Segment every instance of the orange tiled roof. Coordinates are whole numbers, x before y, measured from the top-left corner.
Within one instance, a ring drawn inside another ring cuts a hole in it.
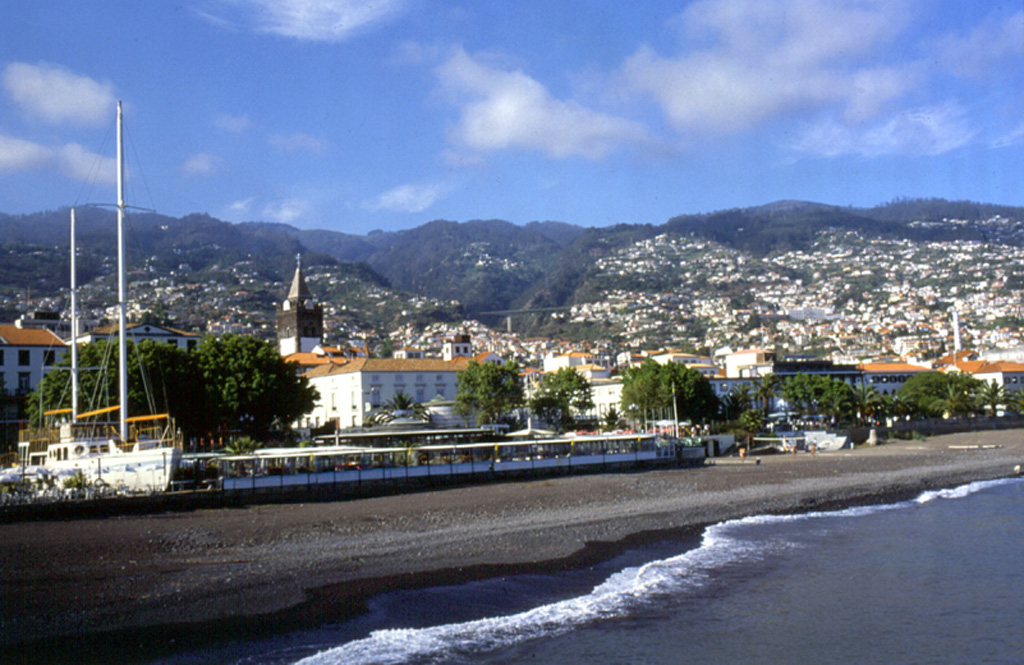
[[[879,363],[863,363],[858,365],[858,369],[867,372],[915,372],[932,371],[927,368],[907,363],[897,362],[883,362]]]
[[[51,331],[46,329],[23,329],[11,324],[0,324],[0,342],[13,346],[62,347],[66,347],[65,343]]]
[[[317,366],[303,374],[310,378],[341,373],[370,372],[441,372],[462,371],[469,367],[470,358],[459,357],[449,361],[434,358],[412,359],[378,358],[357,358],[341,365],[334,364]]]

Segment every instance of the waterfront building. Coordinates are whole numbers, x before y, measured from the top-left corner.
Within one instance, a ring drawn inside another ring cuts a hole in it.
[[[33,391],[49,368],[62,358],[67,348],[65,343],[53,332],[44,328],[22,328],[15,324],[0,324],[0,376],[3,380],[2,387],[6,395],[25,395]]]
[[[875,388],[884,395],[895,394],[909,380],[920,373],[934,371],[927,367],[903,362],[878,362],[874,363],[863,363],[857,366],[862,373],[864,384]]]
[[[425,404],[433,400],[454,400],[457,390],[457,373],[470,365],[470,358],[461,357],[451,360],[435,359],[356,358],[344,364],[325,364],[314,368],[303,374],[320,394],[315,406],[300,425],[317,429],[332,424],[337,428],[362,427],[371,413],[393,399],[397,393],[404,393],[416,402]]]

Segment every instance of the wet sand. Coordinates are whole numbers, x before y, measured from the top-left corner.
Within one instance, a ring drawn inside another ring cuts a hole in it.
[[[1015,465],[1024,464],[1024,429],[959,434],[830,453],[762,456],[759,462],[727,457],[703,468],[576,476],[483,485],[342,502],[275,505],[64,521],[0,524],[0,651],[5,662],[46,662],[150,659],[235,637],[245,639],[332,622],[361,612],[367,598],[385,590],[452,583],[519,572],[564,570],[606,559],[632,546],[659,540],[697,538],[705,525],[745,515],[829,509],[910,498],[923,491],[1011,475]]]

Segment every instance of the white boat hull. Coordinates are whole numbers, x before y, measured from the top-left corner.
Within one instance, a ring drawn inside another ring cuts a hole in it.
[[[175,470],[181,460],[181,449],[161,446],[138,451],[101,453],[79,458],[47,462],[46,466],[63,482],[81,472],[86,482],[95,486],[105,485],[113,488],[136,492],[149,492],[166,491],[169,487]]]

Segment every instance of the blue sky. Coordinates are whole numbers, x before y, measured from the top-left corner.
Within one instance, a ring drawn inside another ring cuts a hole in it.
[[[0,212],[21,213],[113,199],[113,130],[116,99],[124,100],[129,164],[129,202],[175,216],[199,211],[234,222],[258,220],[355,233],[410,228],[432,220],[506,219],[515,223],[556,220],[587,226],[642,222],[661,223],[672,216],[796,199],[869,207],[899,197],[939,197],[1024,206],[1024,2],[1004,0],[698,0],[691,2],[340,0],[86,0],[25,2],[0,0]]]

